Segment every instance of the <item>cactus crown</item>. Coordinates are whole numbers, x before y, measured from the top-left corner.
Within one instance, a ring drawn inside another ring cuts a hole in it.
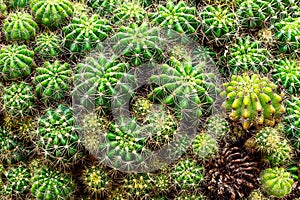
[[[61,47],[60,45],[62,41],[61,40],[60,36],[55,34],[51,32],[45,32],[47,33],[43,33],[37,36],[35,40],[35,46],[34,50],[35,54],[36,54],[43,59],[48,59],[57,57],[61,51]]]
[[[135,23],[139,24],[143,22],[145,18],[147,13],[146,12],[141,5],[137,2],[127,2],[129,3],[124,3],[117,6],[118,7],[114,10],[114,14],[112,20],[117,24],[115,25],[126,24],[130,24],[134,22]]]
[[[195,137],[192,143],[192,148],[195,155],[199,158],[205,160],[212,158],[218,151],[218,144],[216,140],[211,136],[210,135],[205,133],[201,133]]]

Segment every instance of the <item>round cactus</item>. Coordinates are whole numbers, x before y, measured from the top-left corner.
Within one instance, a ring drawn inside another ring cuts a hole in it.
[[[248,197],[247,200],[268,200],[268,198],[264,196],[260,190],[253,190]]]
[[[175,198],[174,200],[206,200],[206,197],[204,195],[198,194],[188,194],[184,193],[180,195]]]
[[[129,2],[121,4],[119,6],[118,5],[114,11],[114,14],[112,19],[113,21],[116,25],[124,24],[130,24],[134,22],[135,23],[139,24],[143,22],[146,17],[146,12],[141,5],[137,2]]]
[[[2,30],[5,36],[6,40],[11,41],[26,41],[30,40],[34,37],[35,37],[38,31],[38,26],[31,15],[27,13],[23,12],[13,12],[5,19],[3,25]]]
[[[65,36],[65,46],[70,49],[71,52],[84,52],[89,51],[93,48],[101,48],[101,42],[105,40],[108,36],[108,34],[112,29],[107,20],[99,18],[99,16],[95,14],[91,16],[86,15],[76,16],[73,18],[71,23],[66,26],[62,28],[62,30]]]
[[[37,55],[43,59],[48,59],[57,57],[61,51],[61,49],[60,45],[62,42],[60,36],[55,34],[51,32],[50,33],[46,32],[47,33],[43,33],[37,36],[35,40],[35,46],[34,51],[36,55]]]
[[[67,17],[71,17],[73,13],[74,9],[72,3],[68,0],[33,0],[29,2],[32,13],[35,17],[37,21],[46,26],[52,27],[56,27],[64,23]]]
[[[274,168],[269,168],[263,171],[261,175],[261,186],[262,188],[268,195],[273,196],[279,198],[284,197],[289,194],[290,194],[292,190],[292,186],[294,182],[290,172],[287,172],[284,168],[280,167],[281,168],[276,167]]]
[[[211,136],[210,135],[205,133],[200,133],[202,134],[197,135],[192,142],[192,149],[194,153],[196,156],[197,157],[203,160],[206,160],[212,158],[218,151],[218,144],[216,140]]]
[[[11,168],[5,173],[5,177],[6,177],[8,183],[5,185],[4,189],[6,193],[6,196],[11,196],[9,197],[16,196],[23,196],[29,191],[30,187],[29,183],[30,179],[30,170],[27,168],[21,165],[20,166]]]
[[[42,166],[35,170],[33,176],[30,180],[31,185],[31,189],[30,190],[32,194],[36,199],[43,200],[47,199],[48,200],[64,200],[71,199],[75,190],[75,184],[70,175],[48,168],[44,166]]]
[[[68,165],[82,157],[81,146],[81,142],[79,137],[75,132],[75,125],[74,127],[75,120],[72,112],[66,105],[59,104],[56,109],[49,108],[43,116],[38,119],[39,126],[36,131],[38,138],[36,143],[38,150],[42,152],[46,157],[60,165]]]
[[[45,62],[44,66],[42,67],[36,68],[36,74],[34,78],[34,82],[36,86],[35,89],[37,94],[41,97],[44,102],[51,103],[49,102],[60,100],[64,98],[67,93],[70,89],[72,71],[68,63],[60,64],[60,62],[59,61],[55,61],[52,65],[50,62]]]
[[[132,105],[132,113],[135,118],[143,122],[151,112],[154,105],[152,102],[144,97],[140,97],[136,99]]]
[[[153,181],[153,185],[156,192],[159,193],[167,193],[169,191],[171,183],[170,179],[169,174],[163,172],[166,170],[162,170],[162,172],[157,174],[151,174],[150,177]]]
[[[113,49],[117,55],[123,55],[129,62],[135,66],[141,65],[143,63],[154,60],[158,61],[162,60],[163,56],[163,51],[161,48],[162,39],[159,36],[159,29],[155,27],[150,28],[146,22],[140,25],[133,23],[128,26],[123,26],[119,28],[117,33],[110,39],[114,43]]]
[[[28,4],[28,0],[7,0],[7,5],[12,8],[23,8],[27,6]]]
[[[210,5],[205,8],[204,9],[200,14],[201,19],[202,23],[202,29],[204,33],[208,38],[216,41],[217,42],[226,40],[230,39],[230,36],[235,33],[235,32],[237,28],[237,22],[235,14],[228,9],[225,8],[221,6],[217,6],[215,7]]]
[[[146,197],[150,195],[147,193],[149,193],[153,187],[153,181],[149,178],[149,174],[129,174],[128,176],[123,179],[123,186],[126,199],[139,199],[148,198]]]
[[[111,183],[109,176],[106,173],[100,166],[93,166],[84,170],[83,174],[82,175],[82,179],[86,189],[89,192],[93,195],[97,197],[98,196],[100,196],[105,193],[110,189]]]
[[[4,0],[0,0],[0,19],[5,18],[7,15],[8,14],[7,9],[7,5],[6,5]]]
[[[24,82],[18,83],[13,82],[10,86],[9,86],[5,88],[4,94],[2,97],[4,109],[6,113],[15,118],[16,117],[23,117],[28,115],[33,111],[34,105],[34,96],[32,87],[28,84]]]
[[[197,162],[189,159],[183,159],[185,160],[181,160],[175,165],[173,170],[172,170],[170,175],[172,180],[176,187],[178,187],[182,189],[194,189],[198,188],[200,183],[204,180],[204,169],[203,167],[198,165]]]
[[[222,139],[226,137],[228,135],[229,131],[229,125],[227,121],[220,115],[219,114],[215,114],[208,118],[208,119],[205,125],[205,132],[209,135],[213,136],[214,138],[218,140],[218,139]]]
[[[228,67],[231,74],[237,74],[241,71],[252,71],[256,73],[268,73],[271,66],[270,56],[270,52],[268,50],[261,47],[261,43],[258,41],[254,41],[249,37],[251,36],[247,36],[244,38],[238,37],[237,42],[229,46],[228,51],[224,56],[227,62],[227,67]]]
[[[148,14],[153,24],[162,26],[163,27],[167,27],[168,29],[172,29],[180,33],[195,34],[200,24],[200,22],[196,16],[196,7],[189,7],[186,2],[180,0],[177,4],[170,0],[166,3],[166,6],[160,5],[158,7],[156,12]]]
[[[247,74],[243,74],[242,76],[232,75],[231,77],[231,81],[223,84],[225,90],[220,95],[224,98],[226,98],[222,106],[225,110],[230,112],[229,116],[231,120],[241,122],[245,130],[249,129],[252,125],[256,126],[266,124],[274,127],[276,121],[280,119],[285,110],[284,106],[282,104],[284,94],[277,91],[277,86],[266,77],[260,77],[257,73],[250,76]]]
[[[273,78],[275,81],[275,83],[278,83],[284,86],[285,89],[291,94],[296,94],[300,92],[300,66],[298,62],[296,61],[290,60],[286,58],[278,61],[279,62],[275,64],[275,68],[273,71]]]
[[[21,77],[27,76],[30,74],[34,64],[33,57],[34,59],[34,52],[29,50],[25,45],[17,46],[19,45],[7,45],[9,46],[5,46],[0,49],[0,69],[2,77],[6,80],[22,78]]]
[[[94,11],[102,16],[104,16],[112,13],[116,6],[121,4],[122,2],[123,4],[123,0],[91,0],[89,1],[88,1],[90,6],[92,7]]]

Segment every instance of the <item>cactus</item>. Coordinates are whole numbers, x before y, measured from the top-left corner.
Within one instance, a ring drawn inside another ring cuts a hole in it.
[[[248,197],[247,200],[267,200],[269,199],[265,197],[260,190],[252,190],[252,191]]]
[[[213,136],[217,140],[225,138],[228,135],[229,131],[229,125],[227,121],[220,115],[219,114],[215,114],[208,118],[208,119],[205,125],[205,132],[209,135]]]
[[[207,199],[204,195],[200,194],[186,194],[184,193],[180,195],[175,198],[174,200],[203,200]]]
[[[102,16],[104,16],[112,13],[113,11],[116,7],[117,6],[123,3],[123,0],[91,0],[87,2],[89,3],[89,4],[93,9],[94,11]]]
[[[34,64],[33,58],[34,56],[34,52],[29,50],[25,45],[17,46],[19,45],[7,45],[9,46],[5,46],[0,49],[0,69],[2,77],[6,80],[22,78],[21,77],[27,76],[30,74]],[[5,63],[9,63],[9,65],[7,64]]]
[[[292,189],[292,186],[294,182],[293,178],[291,177],[291,173],[286,171],[284,168],[280,167],[281,168],[275,167],[273,168],[269,168],[264,170],[261,175],[261,186],[264,191],[269,195],[279,198],[284,197],[291,193]]]
[[[80,2],[76,2],[72,5],[74,6],[74,10],[73,14],[74,16],[89,15],[87,14],[91,13],[91,8],[83,1],[78,1]]]
[[[285,129],[286,133],[291,140],[292,143],[295,148],[299,149],[300,147],[300,120],[299,122],[300,116],[300,98],[295,96],[290,97],[292,98],[286,100],[285,102],[286,106],[286,110],[287,110],[286,114],[284,118],[285,125]]]
[[[254,41],[253,42],[249,35],[244,38],[240,38],[242,37],[237,38],[237,42],[229,46],[228,51],[229,52],[225,54],[223,58],[226,60],[228,69],[229,70],[231,74],[237,74],[241,71],[245,72],[250,71],[252,71],[256,73],[268,73],[271,66],[270,53],[267,49],[262,48],[261,43],[258,41]]]
[[[44,154],[46,158],[52,161],[56,161],[58,165],[67,166],[82,157],[81,147],[81,143],[80,139],[75,131],[76,128],[74,124],[75,122],[71,109],[66,106],[60,103],[56,109],[49,108],[44,115],[40,117],[38,121],[39,127],[36,131],[38,138],[36,144],[38,150]]]
[[[23,196],[29,191],[30,187],[29,183],[30,181],[30,173],[29,169],[21,165],[20,166],[11,168],[5,173],[5,177],[6,177],[8,183],[5,185],[4,189],[6,193],[6,196],[12,197]]]
[[[217,42],[227,41],[234,34],[235,34],[237,27],[237,22],[235,14],[225,7],[225,8],[221,6],[215,6],[215,7],[210,5],[210,6],[205,7],[203,11],[200,14],[202,25],[202,30],[206,36],[207,37],[212,40],[214,40]]]
[[[162,27],[167,27],[168,29],[172,29],[180,33],[192,34],[196,34],[197,29],[199,28],[200,22],[196,16],[196,7],[189,7],[186,2],[180,0],[177,4],[170,0],[168,0],[166,4],[166,6],[160,5],[158,7],[156,12],[148,14],[153,24],[158,25]]]
[[[86,15],[76,16],[73,18],[71,23],[64,27],[62,29],[65,39],[65,46],[70,49],[71,52],[84,52],[92,50],[92,48],[101,48],[101,42],[105,40],[108,36],[108,34],[112,29],[107,20],[100,18],[95,14],[91,16]]]
[[[155,192],[156,193],[167,193],[169,191],[171,184],[170,178],[168,173],[164,172],[167,170],[163,169],[162,172],[161,172],[157,174],[151,174],[150,178],[153,180],[153,184]]]
[[[2,19],[6,17],[8,13],[7,10],[7,5],[6,5],[4,0],[0,0],[0,19]]]
[[[123,180],[123,186],[126,199],[143,199],[148,197],[149,196],[148,192],[149,193],[153,187],[153,181],[149,178],[149,174],[144,173],[142,174],[130,174],[126,177]]]
[[[154,89],[148,96],[151,99],[162,99],[165,104],[170,105],[175,105],[179,109],[193,109],[193,113],[196,113],[197,117],[200,117],[202,114],[201,108],[208,107],[214,102],[213,95],[217,92],[215,86],[213,83],[216,74],[204,72],[205,65],[200,63],[194,67],[191,62],[185,62],[181,63],[173,57],[171,57],[168,64],[163,64],[159,70],[159,75],[154,75],[150,77],[150,82],[157,85]]]
[[[200,183],[204,180],[204,169],[202,166],[198,165],[196,161],[195,161],[188,158],[187,159],[181,160],[176,164],[170,174],[172,182],[174,183],[175,187],[177,187],[183,189],[194,189],[198,188]]]
[[[275,68],[273,71],[273,78],[275,81],[275,83],[283,85],[286,90],[291,94],[298,94],[300,91],[300,66],[298,62],[286,58],[280,60],[275,64]]]
[[[34,172],[33,176],[30,180],[31,185],[31,189],[30,190],[33,196],[37,199],[44,200],[44,199],[51,200],[64,200],[71,199],[75,190],[75,184],[71,176],[68,174],[62,172],[56,171],[55,170],[51,168],[47,168],[46,166],[42,166],[37,169]]]
[[[57,35],[51,32],[46,32],[37,36],[35,40],[35,46],[34,51],[36,55],[43,59],[49,59],[57,57],[61,52],[61,46],[62,41],[59,35]]]
[[[207,160],[208,159],[213,158],[218,151],[218,144],[216,140],[211,136],[210,135],[205,133],[200,133],[202,134],[197,135],[192,142],[192,148],[193,152],[196,156],[197,157],[203,160]]]
[[[141,5],[140,6],[138,2],[127,2],[129,3],[125,3],[118,5],[114,11],[114,16],[113,14],[112,22],[116,24],[117,25],[125,25],[133,23],[133,22],[139,24],[143,22],[144,22],[147,13],[146,12]]]
[[[51,27],[57,27],[59,26],[66,21],[67,18],[72,16],[74,10],[73,5],[69,0],[31,0],[29,4],[32,12],[38,22],[46,26]]]
[[[92,194],[94,196],[101,196],[109,190],[111,186],[111,182],[109,177],[105,171],[99,166],[96,166],[94,165],[84,170],[82,175],[82,179],[86,190]]]
[[[14,134],[10,131],[1,128],[0,131],[0,162],[4,165],[10,165],[16,163],[20,161],[25,161],[25,159],[27,155],[28,152],[26,150],[23,144],[17,140],[17,135],[12,135]]]
[[[273,31],[275,34],[275,38],[277,41],[278,47],[280,51],[280,52],[287,53],[294,53],[294,51],[298,51],[300,47],[299,45],[300,31],[298,27],[300,26],[300,18],[288,18],[286,19],[274,24],[274,27]]]
[[[154,106],[152,102],[144,97],[140,97],[136,99],[132,105],[132,115],[138,120],[143,122],[148,116],[151,112],[153,107]]]
[[[159,29],[156,27],[150,28],[146,22],[140,25],[133,23],[128,26],[123,26],[119,28],[117,33],[113,37],[112,35],[111,41],[114,42],[113,49],[116,54],[124,56],[132,65],[137,66],[141,65],[143,63],[154,60],[159,61],[163,59],[163,51],[161,48],[163,41],[159,36]]]
[[[34,78],[34,84],[36,85],[35,89],[37,94],[41,97],[43,101],[49,103],[51,102],[60,100],[64,98],[70,89],[72,71],[68,63],[60,64],[60,62],[59,61],[55,61],[52,65],[50,62],[45,62],[43,67],[36,68],[36,74]]]
[[[73,96],[78,100],[80,105],[87,106],[92,103],[95,108],[101,112],[107,110],[110,104],[110,100],[109,97],[116,93],[114,87],[118,81],[123,75],[125,71],[127,71],[129,67],[127,64],[119,62],[116,57],[108,58],[101,54],[97,56],[97,59],[90,57],[86,58],[86,62],[78,64],[75,74],[74,81],[75,86],[73,90]],[[95,98],[94,102],[92,102],[91,98]]]
[[[277,91],[277,86],[266,77],[260,77],[257,73],[250,76],[247,74],[243,74],[242,76],[238,76],[234,75],[231,76],[231,81],[223,84],[225,89],[220,95],[224,98],[226,98],[222,105],[222,106],[226,111],[231,112],[229,116],[231,120],[241,122],[245,130],[249,129],[252,125],[256,126],[265,124],[270,126],[274,126],[276,121],[280,119],[285,110],[284,106],[282,104],[284,94]]]
[[[28,0],[7,0],[7,5],[12,8],[23,8],[27,7],[28,3]]]
[[[10,86],[6,87],[4,92],[4,96],[2,96],[2,99],[5,112],[11,116],[13,118],[28,116],[33,111],[34,107],[34,95],[32,91],[32,87],[28,84],[24,82],[18,83],[13,82]]]
[[[5,19],[3,24],[2,31],[7,41],[26,41],[30,40],[34,37],[35,37],[38,31],[38,26],[31,15],[27,13],[23,12],[13,12]]]

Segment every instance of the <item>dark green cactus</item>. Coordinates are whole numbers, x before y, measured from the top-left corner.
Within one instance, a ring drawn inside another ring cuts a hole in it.
[[[226,98],[222,106],[227,112],[230,112],[229,116],[231,120],[241,122],[245,130],[249,129],[252,125],[256,126],[266,124],[270,126],[274,126],[276,121],[280,119],[285,110],[284,106],[282,104],[284,94],[277,91],[278,90],[277,86],[266,77],[260,77],[257,73],[250,76],[247,74],[243,74],[242,76],[238,76],[234,75],[231,76],[231,81],[223,84],[225,90],[220,95],[224,98]]]
[[[114,13],[112,20],[116,25],[124,25],[128,24],[135,23],[139,24],[145,21],[146,15],[147,14],[146,12],[141,5],[137,2],[125,2],[127,3],[123,3],[117,6],[113,13]]]
[[[7,10],[7,5],[6,5],[4,0],[0,0],[0,18],[5,18],[6,17],[8,13]]]
[[[63,99],[70,90],[71,86],[72,71],[68,63],[60,64],[60,62],[59,61],[55,61],[52,65],[50,62],[45,62],[44,66],[42,67],[36,68],[36,74],[34,78],[34,82],[36,86],[35,89],[37,94],[41,97],[43,101],[49,103],[55,101],[57,101]]]
[[[22,8],[27,7],[28,3],[28,0],[7,0],[7,4],[9,7],[16,8]]]
[[[47,59],[55,58],[56,57],[60,54],[62,50],[61,45],[62,41],[59,35],[57,35],[51,32],[45,32],[47,33],[43,33],[37,36],[35,40],[35,46],[34,50],[35,54],[39,56],[41,58],[46,60]]]
[[[33,17],[29,14],[21,11],[19,12],[14,12],[9,15],[4,21],[2,29],[2,31],[4,34],[7,41],[26,41],[30,40],[35,37],[38,31],[38,27],[37,23],[33,20]]]
[[[17,46],[19,45],[7,45],[9,46],[5,46],[0,49],[0,69],[2,77],[6,80],[22,78],[21,77],[27,76],[30,74],[34,64],[33,57],[34,59],[34,52],[29,50],[25,45]]]

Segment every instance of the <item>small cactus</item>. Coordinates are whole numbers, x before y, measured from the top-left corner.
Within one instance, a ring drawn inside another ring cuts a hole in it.
[[[28,116],[33,111],[34,107],[34,96],[32,87],[28,84],[24,82],[19,83],[13,82],[10,86],[6,87],[4,91],[4,95],[2,97],[3,104],[5,112],[14,118]]]
[[[37,23],[33,20],[33,18],[30,14],[23,12],[12,12],[4,21],[4,23],[2,29],[3,32],[7,41],[26,41],[30,40],[35,37],[38,31],[38,27]]]
[[[6,17],[8,13],[7,10],[7,5],[6,5],[4,0],[0,0],[0,19],[2,19]]]
[[[146,12],[141,5],[137,2],[127,2],[117,6],[114,11],[114,14],[112,20],[116,25],[124,25],[134,23],[132,22],[139,24],[143,22],[144,22],[147,13]]]
[[[154,191],[155,189],[156,193],[161,193],[159,194],[167,193],[169,191],[171,184],[170,178],[168,173],[164,173],[165,170],[162,170],[162,172],[157,174],[151,174],[151,176],[150,176],[153,181]]]
[[[151,112],[154,105],[152,102],[144,97],[139,97],[141,98],[137,98],[132,105],[132,113],[135,118],[143,122]]]
[[[123,0],[91,0],[89,1],[88,2],[91,7],[92,7],[95,12],[102,16],[104,16],[112,13],[113,11],[116,7],[117,6],[123,3]]]
[[[146,197],[150,195],[147,193],[149,193],[153,187],[153,181],[149,178],[149,174],[143,174],[130,174],[126,177],[123,180],[123,186],[126,199],[139,199],[148,198]]]
[[[6,80],[17,79],[22,77],[27,76],[30,74],[34,64],[33,57],[34,59],[34,52],[30,50],[24,45],[19,46],[17,45],[7,45],[9,46],[5,46],[0,49],[0,70],[2,77]],[[5,63],[10,63],[10,65],[9,66]]]
[[[194,155],[200,159],[205,160],[212,158],[218,151],[218,144],[216,140],[211,136],[208,134],[204,133],[200,133],[200,134],[196,136],[192,142],[192,148]]]
[[[12,8],[23,8],[27,7],[28,3],[28,0],[7,0],[7,5]]]
[[[282,104],[284,94],[277,92],[277,86],[266,77],[261,77],[256,74],[250,76],[247,74],[243,74],[242,76],[238,76],[234,75],[231,76],[231,81],[223,84],[225,90],[220,95],[224,98],[226,98],[222,106],[226,111],[230,112],[229,116],[231,120],[241,122],[245,130],[249,129],[252,125],[256,126],[266,124],[270,126],[274,126],[276,121],[280,119],[285,110],[284,106]]]
[[[268,200],[268,198],[264,196],[260,190],[253,190],[248,197],[247,200]]]
[[[215,114],[208,118],[208,119],[205,125],[205,132],[209,135],[213,136],[217,140],[225,138],[228,135],[229,131],[229,125],[227,121],[220,115],[219,114]]]
[[[292,189],[292,186],[294,182],[290,172],[288,172],[283,168],[273,167],[275,168],[269,168],[263,171],[261,175],[261,186],[262,188],[268,195],[280,198],[284,197],[291,193]]]
[[[34,82],[36,86],[35,89],[38,96],[42,98],[43,101],[49,103],[55,101],[57,101],[63,99],[70,89],[72,71],[68,63],[60,64],[60,62],[59,61],[55,61],[52,65],[50,62],[45,62],[44,66],[42,67],[36,68],[36,74],[34,78]]]
[[[95,14],[91,16],[86,15],[76,16],[73,18],[71,23],[64,27],[62,29],[64,36],[65,42],[65,46],[70,49],[71,52],[86,52],[92,50],[92,48],[101,48],[101,42],[105,40],[108,36],[108,34],[112,29],[107,20],[98,17],[100,16]]]
[[[35,46],[34,51],[36,55],[43,59],[49,59],[57,57],[61,52],[61,46],[62,41],[59,35],[57,35],[51,32],[46,32],[37,36],[35,40]]]
[[[66,21],[66,18],[71,17],[73,13],[74,9],[72,3],[68,0],[31,0],[29,4],[32,12],[38,22],[46,26],[51,27],[55,27],[59,26]]]

